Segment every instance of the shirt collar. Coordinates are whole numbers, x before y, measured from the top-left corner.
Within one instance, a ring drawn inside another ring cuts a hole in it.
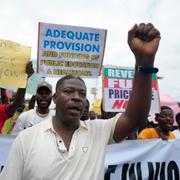
[[[44,122],[43,131],[44,132],[49,131],[56,132],[53,127],[52,118],[49,119]],[[81,121],[80,119],[80,124],[79,128],[80,130],[83,129],[88,130],[89,129],[88,126],[87,121]]]

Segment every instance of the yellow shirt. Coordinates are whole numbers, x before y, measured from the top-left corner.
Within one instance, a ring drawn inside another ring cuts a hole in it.
[[[141,139],[155,139],[160,138],[160,137],[155,128],[147,128],[143,130],[142,130],[139,135],[138,138]],[[170,133],[166,136],[167,138],[168,139],[175,139],[175,137],[173,133],[172,132],[168,132]]]

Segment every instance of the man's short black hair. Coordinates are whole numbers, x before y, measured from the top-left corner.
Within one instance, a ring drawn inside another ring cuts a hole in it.
[[[67,75],[59,79],[57,83],[56,84],[56,93],[58,91],[59,87],[62,87],[65,80],[73,79],[77,79],[83,82],[85,86],[86,86],[86,85],[83,79],[79,76],[69,75]]]

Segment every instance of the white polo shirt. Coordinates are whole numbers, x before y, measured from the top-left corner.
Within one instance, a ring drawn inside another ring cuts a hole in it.
[[[80,121],[80,126],[74,133],[70,144],[69,151],[67,151],[62,139],[55,131],[53,128],[51,119],[45,120],[45,121],[23,131],[18,135],[13,144],[7,161],[5,166],[0,176],[0,180],[104,180],[104,161],[106,145],[112,140],[113,135],[115,127],[119,115],[111,119],[107,120]]]

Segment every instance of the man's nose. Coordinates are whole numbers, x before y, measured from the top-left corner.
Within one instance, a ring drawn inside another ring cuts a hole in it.
[[[73,97],[72,98],[76,100],[82,100],[81,96],[80,96],[79,92],[75,91],[73,94]]]

